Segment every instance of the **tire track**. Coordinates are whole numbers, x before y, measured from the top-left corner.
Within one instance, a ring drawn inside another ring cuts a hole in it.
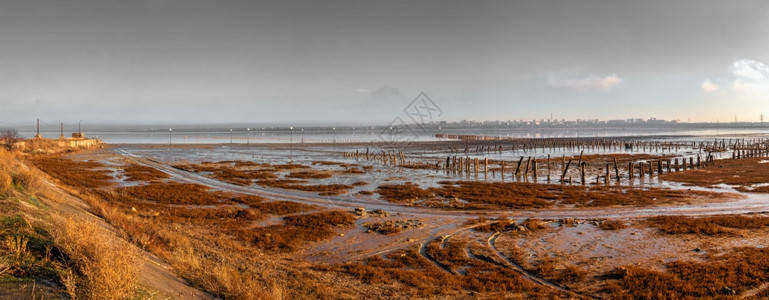
[[[495,244],[496,240],[500,235],[500,232],[497,232],[491,235],[487,241],[489,248],[501,259],[505,266],[514,270],[521,274],[525,278],[535,283],[552,288],[559,291],[568,293],[573,292],[566,288],[561,286],[539,277],[529,272],[524,269],[519,265],[508,258],[504,255],[497,249]]]

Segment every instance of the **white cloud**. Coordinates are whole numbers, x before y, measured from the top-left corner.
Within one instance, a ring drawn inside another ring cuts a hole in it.
[[[603,77],[592,75],[582,78],[560,78],[552,72],[548,76],[548,85],[555,87],[573,89],[581,92],[596,91],[605,92],[617,86],[623,82],[623,79],[619,78],[616,74],[613,74]]]
[[[747,59],[740,59],[742,60],[735,61],[730,68],[734,75],[738,77],[750,80],[764,80],[769,79],[769,67],[761,62],[753,60]]]
[[[732,89],[739,92],[748,93],[764,96],[769,95],[769,66],[761,62],[748,59],[740,59],[742,60],[735,61],[730,68],[731,72],[737,77],[732,84]]]
[[[704,91],[707,92],[714,92],[719,90],[720,88],[717,84],[713,83],[710,79],[705,79],[701,86]]]

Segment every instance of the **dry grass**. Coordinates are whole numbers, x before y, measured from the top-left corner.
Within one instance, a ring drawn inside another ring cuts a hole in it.
[[[668,234],[692,234],[715,235],[731,235],[736,234],[735,229],[759,229],[769,227],[769,217],[761,216],[750,217],[741,215],[727,215],[725,216],[699,217],[673,216],[659,216],[651,218],[646,222],[652,227],[657,228],[660,232]]]
[[[559,205],[574,205],[578,207],[593,207],[641,205],[654,205],[672,203],[684,203],[702,198],[710,200],[719,200],[725,198],[728,194],[696,191],[690,191],[655,188],[641,188],[610,186],[592,186],[588,187],[564,185],[542,184],[519,182],[512,183],[467,181],[441,181],[441,187],[424,189],[413,183],[382,185],[376,190],[382,198],[391,202],[427,206],[457,209],[502,209],[547,208]]]
[[[416,184],[408,182],[403,184],[391,184],[379,186],[376,191],[380,196],[382,198],[391,202],[400,203],[407,203],[411,204],[418,200],[424,199],[433,196],[431,192],[422,189]]]
[[[627,226],[624,221],[618,220],[605,220],[601,222],[599,226],[602,230],[610,230],[608,231],[616,230],[620,230],[626,228]]]
[[[61,228],[54,233],[56,242],[61,250],[75,266],[82,279],[76,283],[78,294],[83,295],[89,299],[123,299],[133,295],[139,271],[143,263],[136,252],[122,241],[107,235],[98,225],[92,223],[68,219],[61,222]]]
[[[286,176],[287,178],[310,179],[323,179],[330,178],[333,176],[333,172],[327,171],[309,170],[311,171],[300,171],[292,172]]]
[[[546,257],[538,262],[533,271],[536,274],[543,278],[559,284],[570,284],[572,285],[581,283],[587,279],[587,272],[583,269],[573,265],[551,257]]]
[[[40,156],[32,159],[32,162],[41,170],[57,179],[66,185],[89,188],[101,188],[113,185],[111,181],[113,178],[110,176],[108,171],[101,169],[106,166],[97,162],[90,161],[84,162],[65,159],[55,156]]]
[[[0,174],[10,177],[12,188],[0,196],[0,235],[4,241],[0,248],[0,271],[6,279],[11,278],[11,281],[39,280],[61,284],[59,288],[73,298],[94,299],[121,299],[133,297],[138,272],[142,262],[126,243],[111,236],[105,228],[77,219],[66,219],[59,216],[40,198],[49,199],[48,190],[39,185],[41,175],[28,168],[17,155],[0,151]],[[84,174],[71,169],[74,178]],[[94,184],[89,181],[84,184]]]
[[[131,163],[123,167],[123,171],[127,181],[148,181],[146,182],[169,178],[170,176],[167,174],[150,167],[145,166]]]
[[[469,258],[465,250],[467,242],[461,241],[448,241],[446,250],[440,247],[440,241],[433,241],[428,246],[428,253],[442,264],[454,270],[462,269],[464,274],[451,274],[443,270],[419,254],[416,248],[399,250],[385,255],[371,257],[360,263],[345,264],[341,266],[342,271],[352,275],[367,284],[373,285],[398,284],[405,286],[414,292],[410,297],[417,298],[459,298],[466,297],[466,291],[485,293],[486,297],[498,297],[502,298],[511,297],[543,299],[552,299],[561,296],[568,297],[534,284],[524,279],[516,272],[485,261]]]
[[[769,248],[742,247],[734,249],[725,254],[718,256],[708,256],[706,262],[676,261],[665,264],[667,271],[663,272],[645,269],[641,267],[633,266],[624,267],[623,272],[610,272],[607,277],[616,279],[610,279],[603,291],[614,298],[629,299],[687,299],[710,298],[726,298],[731,290],[739,294],[756,287],[769,280]]]
[[[174,167],[193,172],[207,172],[210,177],[233,184],[247,186],[252,184],[256,180],[265,180],[279,178],[272,172],[276,170],[267,164],[261,164],[252,162],[236,161],[215,162],[205,162],[198,164],[179,164]]]
[[[218,204],[229,199],[225,193],[213,192],[207,187],[199,184],[170,182],[164,183],[154,182],[148,185],[132,186],[119,188],[115,191],[120,194],[124,194],[136,198],[144,200],[167,204],[214,205]]]
[[[283,215],[305,212],[310,210],[317,209],[317,207],[300,203],[288,201],[267,201],[262,197],[251,195],[246,195],[232,198],[232,201],[246,205],[264,214]]]
[[[282,179],[278,180],[261,180],[256,183],[264,186],[283,189],[288,189],[312,192],[318,192],[322,196],[327,196],[340,195],[345,193],[352,189],[354,185],[344,184],[325,184],[311,185],[301,184],[303,181],[291,179]]]
[[[324,240],[334,236],[336,232],[336,228],[343,228],[354,224],[355,219],[353,215],[347,212],[335,211],[328,211],[326,212],[315,213],[300,215],[292,215],[283,218],[283,224],[279,225],[273,225],[246,230],[242,230],[237,233],[241,239],[247,241],[257,248],[265,250],[283,252],[292,252],[308,242],[316,242]]]

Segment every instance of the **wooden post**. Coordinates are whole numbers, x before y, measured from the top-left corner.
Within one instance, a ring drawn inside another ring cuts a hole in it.
[[[488,170],[488,158],[484,158],[484,172],[485,176],[487,176]]]
[[[529,157],[527,158],[527,162],[524,172],[524,177],[528,178],[528,172],[530,167],[531,161],[531,157]]]
[[[585,167],[586,163],[584,162],[583,161],[580,165],[581,180],[581,184],[584,185],[586,183],[585,180]]]
[[[550,169],[551,167],[550,156],[548,153],[547,160],[547,181],[549,184],[550,180]]]
[[[537,162],[535,158],[532,163],[533,169],[533,177],[536,182],[537,174],[538,176],[537,171]]]
[[[584,150],[583,149],[580,153],[579,157],[578,166],[581,166],[582,160],[582,158]]]
[[[620,177],[619,173],[618,166],[616,158],[614,158],[613,161],[614,163],[615,175],[618,182],[620,181]]]
[[[520,168],[523,160],[524,158],[522,155],[517,165],[514,175],[517,176],[518,176],[520,172]]]
[[[658,175],[661,174],[662,174],[663,170],[662,165],[662,161],[658,160],[657,163]]]
[[[610,180],[610,167],[608,163],[606,163],[605,166],[605,181],[604,179],[605,184],[608,184]]]
[[[567,172],[569,167],[571,163],[571,159],[567,162],[569,163],[566,163],[562,173],[561,179],[561,183],[563,183]],[[569,181],[571,184],[571,179]]]
[[[634,175],[633,172],[634,172],[633,163],[634,162],[630,162],[629,161],[628,166],[629,179],[632,180]]]
[[[677,173],[680,169],[679,168],[679,161],[677,157],[675,160],[675,170]]]

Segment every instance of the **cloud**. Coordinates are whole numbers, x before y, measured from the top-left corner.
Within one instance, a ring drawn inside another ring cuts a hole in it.
[[[616,74],[613,74],[603,77],[592,75],[581,78],[560,78],[552,72],[548,76],[548,85],[559,88],[567,88],[576,90],[581,92],[596,91],[604,92],[610,90],[623,82],[623,79],[619,78]]]
[[[741,78],[749,80],[765,80],[769,79],[769,67],[761,62],[753,60],[747,59],[741,59],[733,63],[730,69],[734,75]]]
[[[710,79],[705,79],[701,86],[704,91],[707,92],[714,92],[719,90],[720,88],[717,84],[713,83]]]
[[[732,83],[732,89],[739,92],[748,93],[764,96],[769,95],[769,66],[761,62],[748,59],[742,59],[734,62],[730,68],[730,70],[736,78]]]

